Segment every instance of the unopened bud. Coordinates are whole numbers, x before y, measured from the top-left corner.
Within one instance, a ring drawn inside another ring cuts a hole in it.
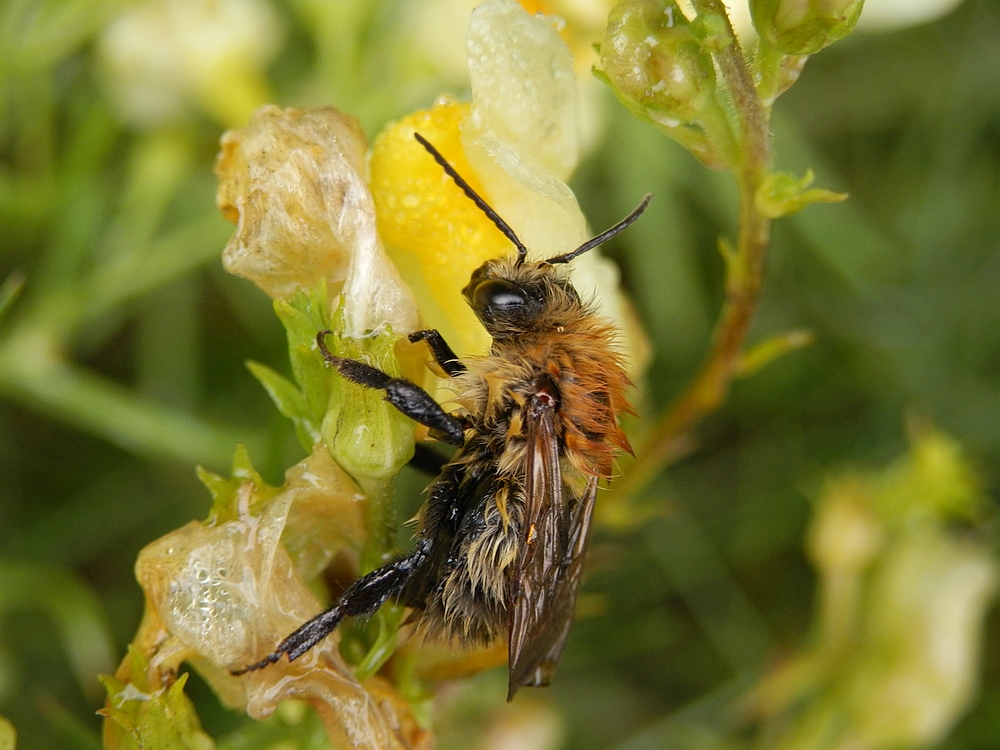
[[[767,44],[788,54],[799,55],[813,54],[844,37],[852,31],[862,11],[864,0],[750,0],[750,9],[754,26],[761,37]]]
[[[629,104],[638,108],[653,120],[668,126],[696,121],[702,109],[714,93],[715,71],[711,57],[676,3],[669,0],[621,0],[610,13],[605,40],[601,45],[601,63],[604,74],[618,94]]]

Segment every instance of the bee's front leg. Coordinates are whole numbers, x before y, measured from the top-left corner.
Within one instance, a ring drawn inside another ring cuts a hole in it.
[[[426,341],[438,365],[451,377],[464,373],[467,369],[444,339],[437,329],[429,329],[410,333],[408,338],[411,343]]]
[[[337,603],[305,623],[280,643],[275,650],[260,661],[230,673],[236,676],[260,669],[278,661],[284,654],[292,661],[303,655],[320,641],[334,631],[344,617],[374,614],[389,598],[399,598],[410,578],[429,560],[432,545],[429,539],[423,538],[418,541],[415,551],[367,574],[347,588]]]
[[[404,379],[394,378],[371,366],[356,360],[339,357],[331,353],[325,345],[325,338],[331,331],[321,331],[317,336],[317,344],[327,364],[336,368],[344,377],[362,386],[385,391],[385,399],[405,415],[431,429],[434,437],[452,445],[460,446],[464,444],[464,421],[445,412],[433,398],[417,385]]]

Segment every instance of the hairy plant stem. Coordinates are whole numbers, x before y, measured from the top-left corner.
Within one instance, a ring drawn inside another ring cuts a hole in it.
[[[727,262],[726,299],[715,327],[712,348],[689,386],[660,418],[616,488],[623,498],[633,497],[643,490],[664,467],[685,453],[689,434],[699,421],[719,407],[727,396],[740,362],[747,333],[760,296],[771,221],[756,209],[755,196],[770,167],[769,110],[757,93],[752,75],[721,0],[693,0],[697,12],[717,14],[724,19],[729,41],[713,53],[734,106],[739,126],[740,163],[734,171],[739,190],[740,213],[735,251],[723,249]]]

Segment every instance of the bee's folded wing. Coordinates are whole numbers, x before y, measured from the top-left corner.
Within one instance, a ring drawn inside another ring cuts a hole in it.
[[[556,424],[557,414],[554,399],[535,396],[528,405],[526,460],[524,534],[516,566],[510,611],[509,670],[509,700],[520,687],[547,685],[561,653],[572,623],[577,590],[580,582],[598,478],[590,479],[580,497],[570,495],[562,480],[560,465],[560,447]]]

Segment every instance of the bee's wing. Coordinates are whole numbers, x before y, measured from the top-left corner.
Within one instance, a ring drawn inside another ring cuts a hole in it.
[[[512,596],[509,647],[509,701],[520,686],[539,686],[548,684],[571,627],[578,585],[580,581],[597,484],[596,477],[589,482],[580,497],[569,496],[561,477],[554,399],[535,396],[528,407],[524,534],[516,566]]]

